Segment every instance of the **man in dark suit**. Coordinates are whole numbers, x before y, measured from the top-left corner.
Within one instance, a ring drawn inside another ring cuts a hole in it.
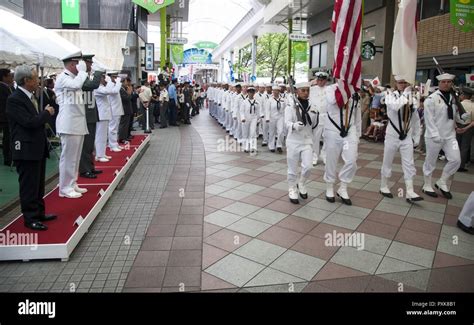
[[[9,69],[0,69],[0,127],[2,130],[3,135],[2,144],[4,164],[5,165],[10,167],[12,162],[11,155],[10,138],[10,134],[8,120],[6,114],[6,104],[7,98],[11,95],[14,90],[13,86],[13,75]]]
[[[123,144],[124,143],[131,140],[130,127],[130,119],[133,119],[132,96],[133,89],[131,85],[131,79],[127,77],[122,80],[122,86],[120,90],[120,95],[124,112],[125,113],[121,117],[119,128],[119,142]]]
[[[93,158],[96,130],[96,124],[98,121],[98,113],[96,103],[93,94],[93,90],[97,89],[100,84],[101,76],[105,73],[104,69],[95,64],[93,73],[93,63],[92,59],[95,55],[84,55],[82,56],[87,68],[86,72],[90,75],[85,81],[82,87],[85,106],[85,110],[88,132],[89,132],[84,138],[79,168],[80,176],[91,179],[97,178],[97,174],[103,173],[101,170],[96,170],[94,165]]]
[[[12,150],[12,158],[19,175],[20,200],[25,226],[34,230],[45,230],[49,229],[42,222],[56,219],[56,215],[45,215],[44,191],[45,181],[45,168],[46,160],[49,156],[46,133],[45,124],[51,122],[51,117],[54,113],[54,108],[48,105],[43,111],[33,93],[38,87],[39,83],[37,72],[27,65],[17,66],[15,73],[15,80],[18,86],[11,96],[7,100],[6,111],[11,132]]]

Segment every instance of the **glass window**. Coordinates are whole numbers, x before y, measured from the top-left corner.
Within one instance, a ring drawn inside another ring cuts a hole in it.
[[[311,49],[311,69],[317,68],[326,67],[327,63],[327,42],[322,42],[324,43],[319,43],[312,46]]]

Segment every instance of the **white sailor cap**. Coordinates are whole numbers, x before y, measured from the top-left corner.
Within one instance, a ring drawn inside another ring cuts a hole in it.
[[[384,91],[386,89],[384,87],[380,86],[376,87],[381,91]]]
[[[256,90],[254,86],[253,85],[249,85],[249,88],[248,86],[247,91],[254,91],[255,93]]]
[[[328,73],[320,71],[321,72],[316,72],[315,75],[316,78],[327,79],[329,77]]]
[[[447,80],[453,80],[455,77],[456,76],[448,73],[444,73],[442,74],[441,74],[436,77],[438,81]]]
[[[274,86],[270,83],[267,83],[266,82],[265,87],[271,87]]]
[[[406,81],[406,80],[403,76],[399,75],[394,75],[394,77],[395,81],[399,82],[402,81]]]
[[[280,91],[280,87],[285,85],[279,85],[281,86],[277,85],[274,85],[272,88],[272,90],[276,90]]]
[[[310,88],[311,84],[310,82],[302,82],[295,84],[295,88],[297,89],[304,88]]]

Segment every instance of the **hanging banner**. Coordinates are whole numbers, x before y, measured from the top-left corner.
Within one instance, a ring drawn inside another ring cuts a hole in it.
[[[292,42],[293,52],[294,58],[296,63],[304,63],[308,61],[308,57],[307,53],[308,51],[308,42]]]
[[[170,45],[171,55],[171,59],[173,63],[177,65],[181,65],[183,63],[184,53],[184,46],[181,44],[172,44]]]
[[[132,2],[143,8],[147,10],[151,13],[155,13],[162,8],[171,5],[176,1],[174,0],[132,0]]]
[[[65,24],[80,24],[80,7],[79,0],[62,0],[61,3],[61,7],[62,23]]]
[[[456,27],[463,32],[469,32],[474,29],[474,0],[450,0],[450,21],[452,25]]]
[[[201,41],[194,44],[198,49],[213,49],[217,48],[218,44],[214,43],[215,42],[205,41]]]

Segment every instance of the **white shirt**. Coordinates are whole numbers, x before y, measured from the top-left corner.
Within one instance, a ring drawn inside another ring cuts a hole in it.
[[[318,111],[320,116],[319,121],[320,119],[320,126],[324,126],[325,120],[326,120],[327,110],[327,97],[326,86],[322,87],[315,85],[317,86],[314,86],[310,87],[310,100],[314,107],[316,111]]]
[[[401,95],[398,90],[391,93],[386,96],[387,114],[390,120],[400,132],[405,128],[404,120],[403,116],[404,112],[401,108],[405,109],[405,105],[409,102],[409,98],[410,92],[406,92]],[[416,104],[417,102],[415,99],[413,102],[413,111],[408,125],[409,129],[408,131],[407,138],[413,138],[416,144],[417,142],[418,144],[421,133],[420,122]],[[398,138],[400,136],[394,128],[391,123],[388,123],[386,134],[393,137]],[[400,127],[399,123],[399,113],[400,111],[401,125]]]
[[[341,110],[336,102],[335,91],[337,87],[335,84],[326,87],[327,111],[326,121],[324,123],[325,128],[324,129],[325,131],[334,132],[340,133],[341,131],[331,122],[330,118],[334,121],[339,128],[341,127]],[[348,102],[348,110],[343,109],[343,125],[345,122],[347,116],[349,129],[348,134],[355,134],[358,139],[361,135],[361,114],[360,109],[361,103],[360,99],[357,104],[358,105],[354,105],[351,117],[351,108],[354,103],[351,97]]]
[[[453,115],[453,120],[449,119],[447,110],[448,108],[442,97],[442,95],[439,89],[426,99],[424,103],[424,118],[426,130],[425,133],[425,138],[432,138],[439,137],[443,140],[456,138],[455,125],[456,116],[458,117],[456,105],[452,96],[450,96],[450,102],[452,103]]]
[[[288,104],[285,109],[285,123],[288,132],[286,142],[288,144],[292,144],[313,145],[313,138],[312,131],[313,133],[313,128],[316,124],[317,119],[315,114],[311,110],[312,105],[310,100],[308,108],[311,119],[311,124],[307,124],[302,131],[293,130],[293,124],[298,122],[296,111],[296,106],[293,98],[288,98]]]

